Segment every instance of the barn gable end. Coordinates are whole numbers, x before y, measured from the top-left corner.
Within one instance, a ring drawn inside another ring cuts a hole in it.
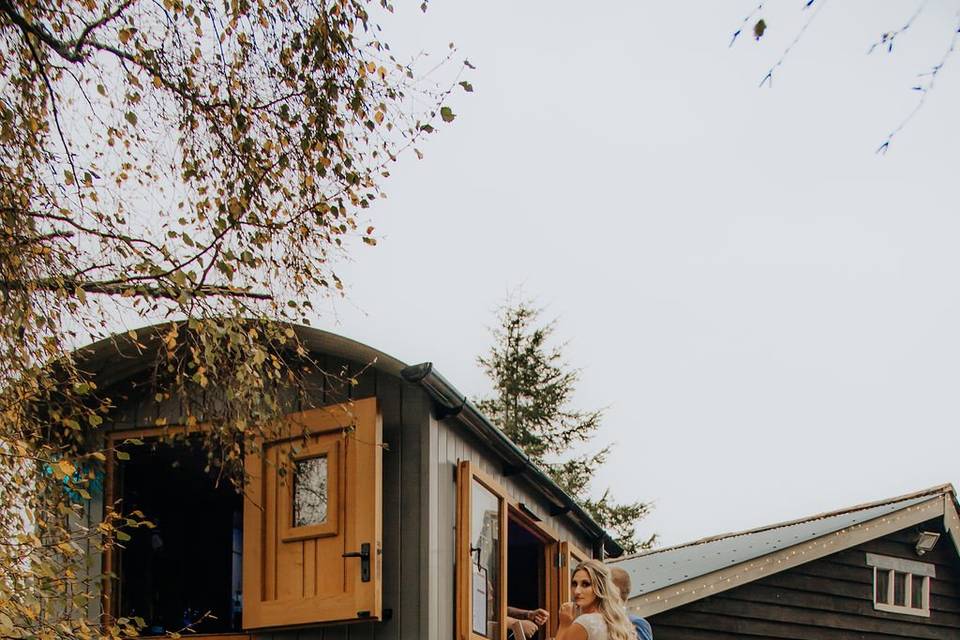
[[[758,637],[782,639],[816,638],[824,640],[916,638],[943,640],[957,638],[960,631],[960,561],[954,548],[943,535],[934,550],[918,558],[914,550],[917,529],[945,534],[942,519],[934,519],[915,526],[732,589],[649,617],[657,640],[725,640],[736,637]],[[874,610],[874,571],[867,563],[867,553],[933,564],[937,576],[930,581],[930,618]]]
[[[740,638],[843,640],[853,639],[888,640],[914,638],[935,640],[960,638],[960,556],[958,552],[957,501],[953,486],[945,485],[909,495],[749,531],[723,535],[615,561],[633,575],[634,588],[627,606],[635,613],[646,616],[659,640],[730,640]],[[917,552],[921,531],[940,535],[934,547],[928,552]]]

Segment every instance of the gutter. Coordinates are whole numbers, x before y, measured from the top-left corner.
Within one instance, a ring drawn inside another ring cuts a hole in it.
[[[617,558],[625,552],[616,541],[558,485],[531,460],[528,456],[485,416],[458,390],[433,368],[432,363],[427,362],[406,367],[401,372],[402,378],[408,382],[420,385],[435,402],[436,416],[438,420],[455,417],[492,448],[506,461],[506,473],[510,475],[523,475],[533,482],[553,504],[550,515],[555,516],[568,513],[593,537],[594,555],[601,558]]]

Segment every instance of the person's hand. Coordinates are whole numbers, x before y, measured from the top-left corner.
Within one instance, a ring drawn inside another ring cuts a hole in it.
[[[558,618],[560,627],[566,627],[571,625],[576,616],[576,609],[573,602],[565,602],[560,605]]]
[[[549,617],[549,612],[541,608],[536,609],[528,611],[527,616],[528,620],[532,621],[539,627],[544,625],[548,621]]]

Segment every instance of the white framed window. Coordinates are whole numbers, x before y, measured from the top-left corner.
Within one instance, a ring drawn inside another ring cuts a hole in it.
[[[899,558],[866,553],[866,564],[873,568],[873,602],[876,610],[903,614],[930,617],[930,582],[935,576],[935,565]]]

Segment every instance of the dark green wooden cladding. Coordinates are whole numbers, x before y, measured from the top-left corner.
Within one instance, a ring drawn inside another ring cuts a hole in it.
[[[716,595],[652,616],[650,620],[656,640],[725,640],[752,638],[787,640],[901,640],[905,638],[929,640],[957,640],[960,636],[960,562],[948,535],[943,535],[934,551],[918,558],[913,548],[917,530],[943,531],[941,520],[934,520],[920,526],[910,528]],[[873,572],[866,564],[867,552],[936,564],[936,578],[931,580],[931,616],[927,618],[875,611],[872,600]]]
[[[426,637],[422,630],[422,601],[421,576],[423,535],[421,516],[425,511],[421,493],[422,480],[421,439],[430,422],[428,398],[422,390],[376,368],[327,356],[318,358],[321,366],[331,375],[316,374],[307,383],[313,406],[318,406],[374,396],[378,397],[383,423],[383,437],[386,447],[383,457],[383,547],[382,604],[390,619],[379,622],[361,622],[255,634],[256,640],[395,640]],[[119,430],[154,426],[156,418],[163,417],[170,425],[182,422],[180,403],[173,399],[158,404],[145,390],[126,386],[117,390],[120,403],[112,428]],[[309,407],[291,406],[291,411]]]

